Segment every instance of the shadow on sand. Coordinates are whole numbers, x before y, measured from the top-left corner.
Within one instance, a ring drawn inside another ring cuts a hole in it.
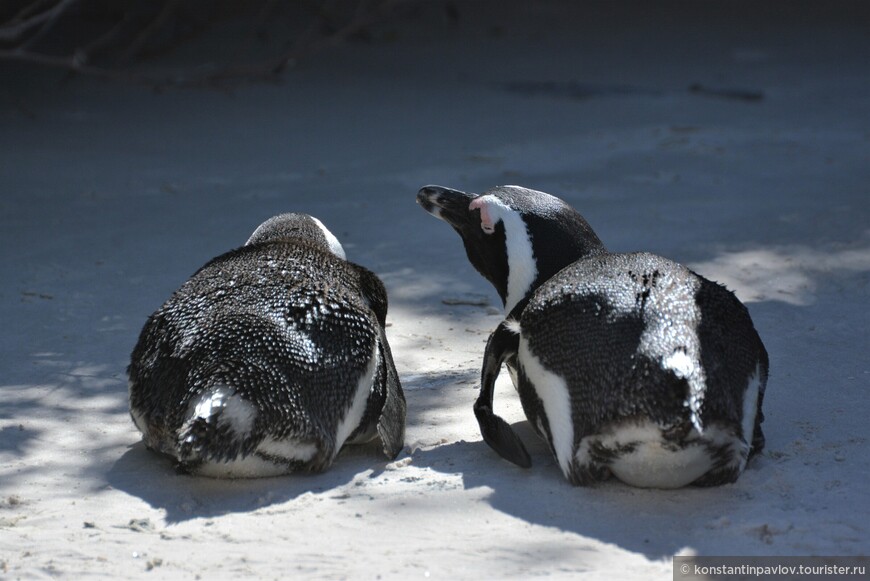
[[[686,488],[675,490],[654,490],[633,488],[614,480],[592,487],[573,487],[563,476],[544,441],[533,432],[527,421],[513,423],[514,429],[525,443],[534,464],[527,471],[503,460],[482,441],[461,441],[415,452],[413,465],[444,473],[461,474],[466,490],[485,486],[493,491],[486,500],[494,509],[532,524],[556,528],[611,544],[653,559],[669,557],[687,546],[701,554],[720,554],[715,531],[724,515],[746,512],[745,503],[752,501],[757,472],[769,461],[765,457],[756,458],[736,484],[712,488]]]
[[[188,475],[177,471],[171,457],[149,451],[141,441],[132,445],[114,462],[106,475],[106,482],[113,488],[142,499],[153,508],[165,510],[167,524],[234,513],[254,511],[264,506],[291,501],[307,493],[318,494],[333,490],[336,496],[342,496],[341,489],[362,474],[372,478],[376,478],[390,461],[383,454],[378,440],[369,444],[344,447],[330,468],[319,474],[305,472],[267,478],[227,480]],[[467,383],[476,372],[465,373],[456,372],[419,374],[403,380],[408,402],[408,423],[431,422],[432,406],[444,405],[441,388],[454,383]]]
[[[290,501],[308,493],[316,494],[339,489],[353,480],[358,474],[369,472],[377,476],[388,462],[378,447],[374,445],[348,447],[341,452],[332,467],[320,474],[304,473],[256,479],[225,480],[193,476],[179,473],[170,459],[147,450],[142,442],[131,446],[112,466],[106,476],[107,483],[114,488],[143,500],[153,508],[164,510],[166,523],[172,524],[198,518],[209,518],[232,513],[249,512],[266,506]]]

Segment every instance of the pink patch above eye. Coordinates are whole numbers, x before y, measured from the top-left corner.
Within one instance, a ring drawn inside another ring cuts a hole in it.
[[[495,228],[495,224],[489,211],[489,206],[482,196],[472,201],[469,206],[469,210],[479,209],[481,218],[481,227],[484,232],[488,234],[492,234]]]

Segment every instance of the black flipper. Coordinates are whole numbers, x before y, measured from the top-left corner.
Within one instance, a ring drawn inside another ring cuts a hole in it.
[[[381,364],[385,369],[385,398],[377,426],[377,432],[383,444],[384,453],[392,460],[401,452],[404,444],[406,417],[406,402],[390,349],[382,328],[379,334],[379,344],[381,355]]]
[[[474,405],[474,410],[484,441],[503,458],[523,468],[531,467],[531,458],[521,440],[507,423],[493,412],[493,403],[494,385],[502,365],[506,359],[518,351],[520,336],[507,328],[506,322],[502,322],[490,336],[487,343],[481,375],[481,389],[480,394]]]
[[[386,319],[388,308],[388,299],[385,287],[380,279],[374,273],[363,267],[355,264],[350,263],[356,270],[360,278],[361,289],[382,328],[386,326]],[[382,342],[386,343],[385,338]]]

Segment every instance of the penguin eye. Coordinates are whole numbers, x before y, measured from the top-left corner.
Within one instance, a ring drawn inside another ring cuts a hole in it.
[[[476,209],[480,209],[481,225],[481,229],[487,234],[493,234],[495,230],[495,225],[497,221],[490,211],[489,203],[482,196],[472,201],[469,206],[469,210],[472,211]]]

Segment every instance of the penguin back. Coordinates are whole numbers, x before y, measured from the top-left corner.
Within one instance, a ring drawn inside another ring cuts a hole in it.
[[[132,354],[129,369],[131,414],[150,448],[175,456],[190,467],[206,462],[223,462],[256,454],[267,463],[281,455],[267,450],[292,450],[300,464],[317,471],[329,465],[341,446],[358,432],[369,430],[362,422],[371,420],[370,405],[382,405],[385,399],[384,370],[386,292],[375,274],[340,257],[321,240],[281,237],[260,239],[213,259],[197,271],[147,321]],[[393,389],[402,390],[396,376]],[[293,468],[284,457],[285,471]]]

